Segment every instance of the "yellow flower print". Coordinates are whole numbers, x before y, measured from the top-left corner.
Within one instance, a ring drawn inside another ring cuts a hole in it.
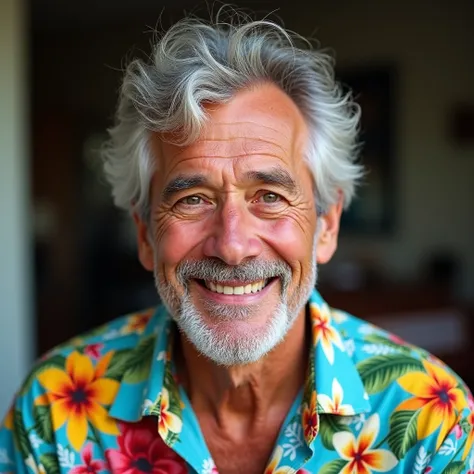
[[[379,414],[373,414],[364,425],[356,440],[353,433],[344,431],[335,433],[333,437],[334,446],[340,457],[348,462],[340,472],[340,474],[371,474],[372,471],[379,472],[387,472],[394,468],[398,462],[394,454],[387,450],[381,449],[371,449],[379,433],[380,423]]]
[[[165,388],[163,388],[161,393],[160,404],[160,413],[158,430],[163,439],[166,439],[170,431],[173,433],[180,433],[182,428],[182,421],[179,416],[176,415],[170,411],[169,394],[168,390]]]
[[[320,343],[327,359],[331,365],[334,363],[334,350],[333,346],[335,346],[342,350],[345,350],[339,334],[334,328],[331,323],[332,322],[331,311],[328,305],[324,304],[320,307],[314,304],[313,303],[310,307],[312,326],[313,340],[316,347]]]
[[[279,467],[280,462],[283,454],[283,450],[281,446],[277,446],[274,451],[273,455],[266,468],[263,474],[286,474],[294,472],[294,470],[287,466],[283,466]]]
[[[153,314],[153,310],[151,309],[145,312],[134,314],[127,318],[126,322],[127,324],[121,329],[121,333],[126,334],[132,333],[136,333],[141,334],[144,330]]]
[[[35,400],[35,405],[50,405],[53,426],[56,431],[67,423],[66,434],[71,445],[77,452],[81,449],[87,437],[89,422],[101,432],[117,436],[119,432],[117,425],[109,416],[103,405],[108,405],[112,403],[119,387],[118,381],[103,377],[114,352],[110,352],[100,359],[94,369],[91,359],[86,356],[75,351],[67,357],[64,370],[57,368],[50,368],[45,370],[38,375],[38,380],[47,392]]]
[[[456,423],[458,412],[468,405],[455,377],[440,367],[427,361],[422,361],[427,373],[421,372],[412,372],[401,377],[398,382],[403,389],[415,396],[403,402],[397,407],[395,411],[421,409],[417,421],[417,439],[423,439],[432,434],[440,426],[436,447],[438,449],[448,433]]]
[[[343,395],[343,390],[339,382],[334,377],[332,385],[332,398],[325,394],[318,394],[318,401],[321,406],[326,413],[331,413],[337,415],[354,415],[354,410],[352,406],[348,404],[342,404],[344,393]]]

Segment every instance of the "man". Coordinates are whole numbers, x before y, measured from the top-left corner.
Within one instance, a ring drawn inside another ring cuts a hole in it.
[[[138,473],[274,474],[291,473],[468,473],[472,461],[473,421],[471,396],[465,384],[441,362],[420,349],[400,343],[389,334],[343,312],[330,309],[315,289],[317,265],[328,262],[336,250],[341,212],[350,203],[362,168],[355,162],[359,111],[334,82],[331,62],[322,52],[296,47],[290,34],[271,22],[209,25],[189,18],[174,25],[158,43],[148,64],[135,60],[125,73],[116,120],[105,155],[105,170],[117,205],[131,211],[137,228],[139,260],[154,276],[163,307],[127,316],[52,351],[38,363],[18,393],[0,433],[1,472]],[[384,355],[371,355],[366,347],[376,345]]]

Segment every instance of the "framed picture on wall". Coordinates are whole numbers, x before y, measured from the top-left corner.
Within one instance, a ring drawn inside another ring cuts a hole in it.
[[[395,127],[396,75],[395,67],[388,65],[367,65],[348,68],[342,68],[337,71],[337,77],[345,89],[352,89],[356,102],[360,105],[362,113],[361,120],[361,142],[360,161],[365,166],[366,174],[359,189],[356,197],[351,206],[343,215],[341,225],[341,231],[343,235],[352,234],[388,234],[392,232],[396,224],[396,182],[394,138]]]

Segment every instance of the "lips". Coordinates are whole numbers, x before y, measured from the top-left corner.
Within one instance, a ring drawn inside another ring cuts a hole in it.
[[[215,282],[204,280],[203,282],[205,287],[212,292],[220,294],[229,295],[243,295],[257,293],[263,289],[268,283],[271,279],[267,279],[263,280],[259,280],[254,282],[249,282],[244,285],[232,285]]]

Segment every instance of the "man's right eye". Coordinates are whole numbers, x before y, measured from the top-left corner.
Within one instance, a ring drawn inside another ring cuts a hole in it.
[[[190,206],[202,204],[203,200],[200,196],[194,195],[190,196],[188,196],[181,199],[177,202],[187,205],[192,205]]]

